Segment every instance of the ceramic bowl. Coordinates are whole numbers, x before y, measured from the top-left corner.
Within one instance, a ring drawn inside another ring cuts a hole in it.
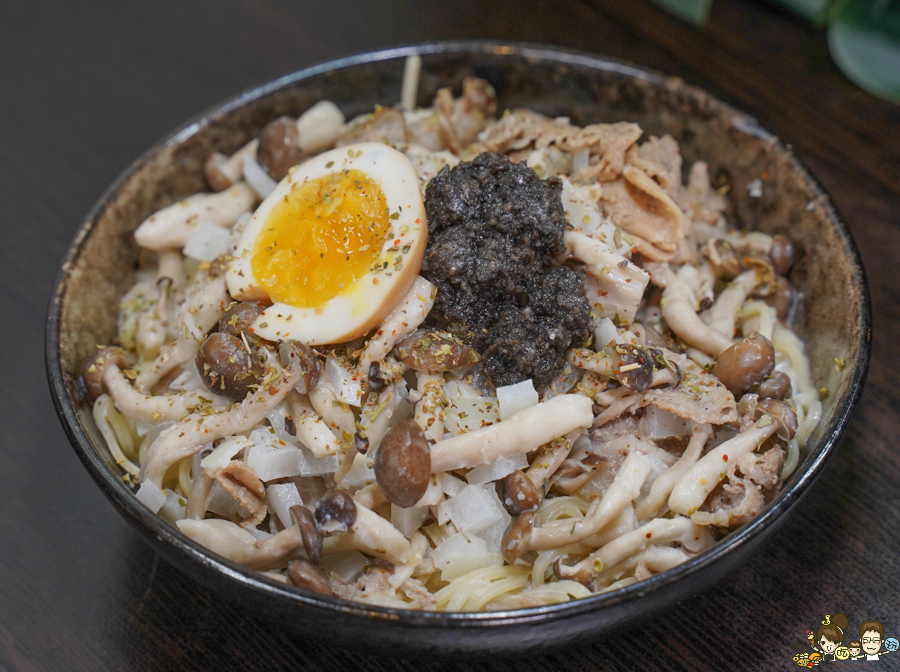
[[[187,122],[136,160],[106,191],[82,223],[64,261],[49,311],[46,341],[48,374],[58,414],[76,452],[98,486],[157,552],[216,595],[307,637],[412,655],[517,652],[559,646],[633,624],[710,587],[753,554],[787,517],[836,451],[861,392],[869,358],[871,320],[869,299],[859,256],[849,232],[821,188],[788,147],[746,115],[683,81],[600,56],[538,46],[467,42],[424,45],[355,56],[312,67],[249,90]],[[760,515],[693,560],[630,587],[566,604],[504,612],[478,613],[433,613],[376,607],[301,592],[218,557],[192,541],[141,505],[123,480],[92,419],[91,406],[78,379],[81,365],[98,343],[109,343],[114,337],[118,299],[132,283],[138,254],[131,232],[151,212],[205,188],[202,166],[211,151],[235,151],[277,115],[296,115],[323,98],[336,101],[348,118],[399,100],[405,56],[420,53],[424,64],[417,103],[427,106],[440,86],[459,86],[464,76],[477,75],[494,84],[502,109],[524,106],[552,116],[569,116],[575,124],[627,120],[639,123],[648,135],[671,134],[680,144],[686,165],[701,158],[709,163],[711,175],[730,184],[728,216],[735,225],[788,235],[799,251],[790,279],[804,299],[798,331],[805,340],[816,386],[828,388],[822,420],[802,453],[799,466]],[[835,357],[847,364],[838,372]]]

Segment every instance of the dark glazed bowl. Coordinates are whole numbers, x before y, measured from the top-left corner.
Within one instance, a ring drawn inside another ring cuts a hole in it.
[[[213,592],[302,635],[406,655],[513,652],[521,654],[603,633],[635,622],[708,588],[749,557],[783,521],[835,453],[861,391],[869,360],[871,320],[869,298],[859,256],[848,231],[821,188],[786,147],[751,118],[679,80],[597,56],[536,46],[483,43],[447,43],[397,49],[347,58],[304,70],[241,94],[184,125],[133,163],[107,191],[87,216],[66,257],[50,307],[46,337],[48,375],[58,413],[77,455],[109,499],[161,555]],[[479,75],[495,85],[502,109],[524,105],[552,116],[567,115],[577,124],[626,120],[638,122],[649,136],[670,133],[681,145],[686,165],[701,158],[709,163],[712,175],[729,183],[730,217],[734,225],[788,235],[800,251],[790,279],[802,293],[804,310],[799,332],[806,341],[816,387],[829,389],[822,419],[803,452],[799,466],[764,512],[708,551],[681,566],[624,589],[565,604],[506,612],[478,613],[429,613],[368,606],[296,591],[210,553],[144,508],[125,484],[94,423],[90,404],[77,380],[82,363],[98,343],[112,342],[118,299],[133,282],[137,250],[131,233],[153,211],[205,188],[201,165],[214,149],[229,153],[257,134],[266,122],[281,114],[296,115],[323,97],[337,102],[348,118],[399,100],[404,57],[420,53],[424,61],[418,103],[427,106],[440,86],[459,86],[464,76]],[[762,197],[750,198],[747,184],[763,179]],[[839,372],[834,364],[835,357],[847,363]]]

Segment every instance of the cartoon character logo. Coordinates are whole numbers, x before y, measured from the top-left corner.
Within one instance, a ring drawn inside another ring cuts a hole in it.
[[[849,620],[843,613],[827,614],[816,631],[806,630],[806,638],[812,652],[800,652],[793,656],[793,661],[801,667],[812,668],[824,662],[837,662],[863,660],[880,660],[885,656],[900,650],[900,640],[894,637],[885,638],[884,627],[881,621],[874,619],[864,620],[859,627],[859,639],[852,639],[845,643],[845,632],[849,625]],[[800,645],[796,642],[792,647],[794,651],[798,651]]]

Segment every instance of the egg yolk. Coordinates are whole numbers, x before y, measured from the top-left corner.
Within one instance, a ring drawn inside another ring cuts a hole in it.
[[[264,227],[255,241],[251,265],[254,276],[273,301],[299,307],[317,307],[349,289],[366,274],[380,257],[384,241],[390,227],[389,215],[385,196],[381,188],[364,173],[356,169],[349,169],[297,184],[271,211]]]

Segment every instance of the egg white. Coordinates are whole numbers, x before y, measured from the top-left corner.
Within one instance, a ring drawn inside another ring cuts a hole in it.
[[[364,335],[382,321],[407,293],[418,275],[427,242],[427,227],[424,207],[416,173],[409,159],[395,149],[381,143],[361,143],[325,152],[301,164],[282,180],[257,209],[242,234],[226,274],[226,285],[234,299],[270,302],[270,298],[254,276],[251,261],[255,242],[272,210],[296,185],[347,169],[356,169],[364,173],[381,188],[392,217],[379,258],[389,263],[387,269],[377,273],[369,271],[350,287],[318,307],[297,307],[282,303],[274,303],[259,316],[252,326],[253,332],[268,340],[291,339],[314,345],[346,342]],[[401,271],[393,271],[396,256],[403,256]],[[401,251],[388,251],[396,246]],[[408,245],[409,252],[401,252]]]

